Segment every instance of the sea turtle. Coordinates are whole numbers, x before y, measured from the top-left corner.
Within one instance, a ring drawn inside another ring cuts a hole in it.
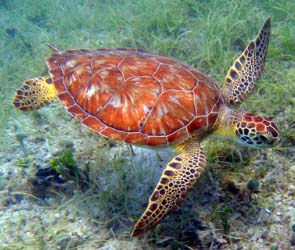
[[[178,154],[166,166],[159,181],[149,199],[149,203],[145,211],[134,227],[133,236],[141,235],[159,223],[167,213],[176,209],[191,190],[203,171],[206,163],[206,155],[200,143],[210,135],[232,139],[238,143],[252,147],[263,148],[274,146],[279,140],[279,133],[276,125],[270,118],[242,111],[231,110],[230,106],[241,103],[253,89],[262,71],[269,43],[270,27],[270,19],[267,19],[255,40],[251,41],[240,56],[235,61],[229,70],[225,79],[224,87],[220,88],[206,75],[194,68],[162,55],[142,50],[126,48],[88,50],[82,49],[76,50],[54,51],[47,60],[50,76],[36,78],[25,81],[21,87],[16,93],[13,103],[16,108],[25,111],[37,109],[52,102],[57,97],[69,113],[82,123],[102,136],[132,144],[158,147],[171,146]]]

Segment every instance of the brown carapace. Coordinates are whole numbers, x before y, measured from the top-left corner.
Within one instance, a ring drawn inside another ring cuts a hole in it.
[[[198,71],[188,66],[179,63],[169,58],[148,52],[129,49],[105,49],[96,51],[84,50],[65,51],[53,53],[48,60],[48,67],[60,100],[69,112],[84,124],[104,136],[129,143],[145,145],[165,145],[174,144],[190,136],[200,129],[209,128],[216,120],[219,108],[223,101],[218,87],[207,77]]]

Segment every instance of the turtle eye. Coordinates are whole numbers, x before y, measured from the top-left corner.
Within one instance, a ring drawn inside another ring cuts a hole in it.
[[[267,136],[261,135],[259,137],[262,142],[267,142],[269,140],[265,137]]]
[[[267,147],[272,146],[277,142],[277,138],[272,136],[272,134],[268,133],[264,133],[258,136],[259,140],[264,147]]]

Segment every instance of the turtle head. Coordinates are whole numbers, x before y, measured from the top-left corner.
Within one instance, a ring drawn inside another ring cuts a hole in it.
[[[272,147],[278,144],[280,140],[279,132],[277,127],[275,123],[270,119],[260,115],[256,115],[248,112],[242,114],[241,119],[236,125],[236,135],[238,136],[240,144],[246,145],[252,147],[261,148],[265,148]]]

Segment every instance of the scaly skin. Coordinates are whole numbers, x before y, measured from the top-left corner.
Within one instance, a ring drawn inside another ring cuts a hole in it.
[[[52,102],[56,99],[57,92],[52,81],[50,77],[39,77],[34,79],[26,80],[18,91],[17,91],[13,101],[14,107],[22,111],[30,111],[38,109],[44,106],[46,106]]]
[[[157,225],[162,219],[168,213],[177,209],[186,197],[188,192],[192,190],[194,185],[203,171],[206,164],[206,158],[204,153],[200,146],[196,141],[196,138],[185,142],[185,144],[177,146],[179,154],[168,163],[154,191],[149,199],[149,203],[145,211],[134,227],[132,234],[132,236],[138,236]]]
[[[253,90],[258,79],[259,79],[262,72],[267,52],[269,42],[270,30],[271,25],[270,18],[268,18],[257,36],[255,40],[251,41],[240,56],[236,59],[231,67],[228,72],[225,78],[225,82],[222,90],[225,100],[229,105],[241,103]]]

